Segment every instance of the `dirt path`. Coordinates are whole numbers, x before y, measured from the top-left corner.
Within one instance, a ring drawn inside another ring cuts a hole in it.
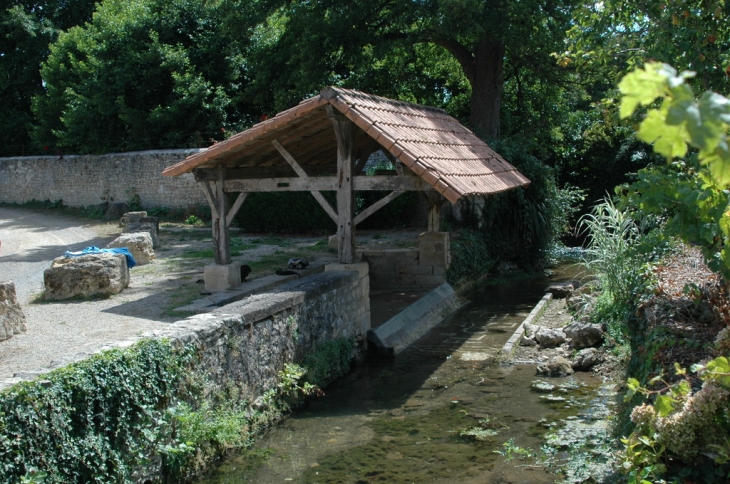
[[[19,209],[0,208],[0,280],[14,280],[27,321],[28,331],[0,343],[0,381],[42,368],[56,368],[75,355],[92,353],[109,343],[120,341],[141,333],[160,328],[183,317],[171,311],[201,297],[203,266],[213,263],[210,229],[185,226],[163,227],[160,232],[161,247],[156,250],[156,260],[146,266],[138,266],[130,270],[130,285],[124,291],[107,299],[77,300],[46,302],[42,300],[43,272],[55,258],[67,250],[78,250],[92,245],[103,247],[120,232],[116,224]],[[334,255],[322,237],[291,237],[250,235],[238,233],[232,239],[233,259],[250,265],[253,270],[250,279],[273,274],[276,268],[285,268],[290,257],[303,257],[310,261]],[[418,230],[357,232],[359,247],[380,249],[415,246]]]
[[[120,340],[140,332],[162,327],[167,323],[156,318],[161,301],[151,286],[145,286],[144,277],[133,277],[130,287],[116,297],[102,300],[55,302],[30,302],[38,299],[43,290],[43,270],[50,266],[50,261],[67,250],[78,250],[91,245],[104,246],[120,231],[114,224],[76,220],[23,210],[0,208],[0,238],[2,245],[0,256],[0,279],[14,281],[22,307],[27,319],[27,332],[0,343],[0,380],[43,367],[54,367],[72,354],[91,353],[107,343]],[[168,323],[175,318],[165,318]]]

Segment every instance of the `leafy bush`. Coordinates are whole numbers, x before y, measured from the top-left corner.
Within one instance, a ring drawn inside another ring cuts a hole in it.
[[[354,346],[354,340],[347,338],[338,338],[319,345],[312,353],[304,358],[302,362],[302,367],[306,369],[306,381],[318,387],[323,387],[337,378],[343,375],[349,370],[352,353]]]

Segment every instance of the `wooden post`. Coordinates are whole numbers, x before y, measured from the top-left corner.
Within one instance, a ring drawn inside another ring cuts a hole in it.
[[[440,230],[441,210],[442,198],[441,194],[434,190],[435,191],[428,192],[427,199],[428,197],[428,232],[439,232]]]
[[[327,111],[334,127],[337,143],[337,177],[338,181],[337,194],[338,236],[338,257],[340,263],[349,264],[354,261],[355,251],[355,243],[353,217],[354,213],[353,173],[355,157],[355,125],[343,115],[333,109],[331,105],[327,105]]]
[[[213,233],[215,263],[219,265],[227,265],[231,263],[230,248],[230,240],[228,224],[226,222],[226,215],[228,211],[228,199],[224,191],[225,173],[225,166],[221,165],[217,168],[218,174],[216,185],[216,193],[213,201],[216,209],[213,213],[212,229]]]

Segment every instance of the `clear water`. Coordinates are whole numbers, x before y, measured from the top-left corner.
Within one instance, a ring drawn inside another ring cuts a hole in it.
[[[579,269],[567,265],[550,278],[539,278],[480,288],[468,295],[470,302],[393,360],[369,359],[327,389],[325,396],[312,401],[259,438],[251,456],[233,456],[198,482],[207,484],[296,482],[301,483],[455,483],[532,483],[555,482],[557,478],[529,458],[504,460],[505,443],[512,439],[515,446],[537,450],[543,444],[542,437],[552,426],[551,422],[576,418],[602,382],[587,373],[563,379],[551,379],[550,383],[563,386],[564,399],[552,399],[529,388],[536,379],[534,366],[499,366],[492,360],[501,347],[542,296],[549,281],[569,279]],[[483,441],[459,435],[462,431],[476,426],[485,419],[491,419],[489,427],[497,433]]]

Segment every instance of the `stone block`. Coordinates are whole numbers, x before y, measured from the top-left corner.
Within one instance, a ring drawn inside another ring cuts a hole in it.
[[[360,279],[367,277],[369,273],[369,264],[366,262],[360,262],[356,263],[348,264],[335,263],[327,264],[325,267],[325,272],[342,270],[345,271],[357,271]]]
[[[446,268],[447,267],[441,266],[433,266],[433,275],[440,276],[445,276]]]
[[[122,234],[131,233],[146,232],[150,235],[153,244],[153,248],[159,247],[158,231],[157,227],[154,223],[144,222],[132,222],[125,226],[122,230]]]
[[[148,264],[155,259],[155,254],[153,248],[152,238],[148,232],[124,233],[106,246],[109,248],[127,248],[134,258],[138,265],[144,265]]]
[[[11,338],[13,335],[22,333],[27,330],[25,316],[17,300],[14,282],[0,282],[0,341]]]
[[[135,212],[130,212],[124,213],[120,219],[119,224],[120,227],[124,227],[131,223],[139,223],[142,218],[147,216],[147,211],[137,211]]]
[[[114,202],[109,205],[105,214],[105,218],[108,220],[120,219],[125,213],[129,212],[129,206],[124,202]]]
[[[77,257],[61,257],[54,259],[50,268],[44,270],[45,300],[62,300],[77,296],[87,297],[97,295],[110,295],[119,293],[129,285],[129,271],[125,256],[121,254],[101,253],[84,255]]]
[[[204,281],[206,290],[212,292],[221,292],[232,288],[237,287],[241,284],[240,273],[240,263],[235,262],[225,265],[212,264],[204,267]]]
[[[428,266],[441,266],[448,267],[450,260],[450,253],[449,236],[448,232],[426,232],[419,235],[419,265]]]

